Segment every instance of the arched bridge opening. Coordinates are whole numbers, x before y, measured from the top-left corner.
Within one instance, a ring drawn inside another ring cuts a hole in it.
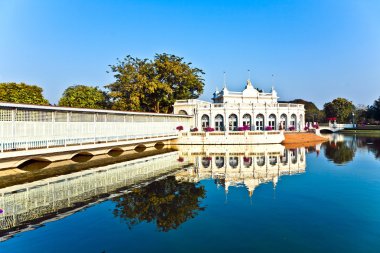
[[[31,158],[21,161],[20,162],[16,167],[22,170],[26,170],[29,171],[38,170],[47,167],[50,163],[51,165],[51,161],[45,158],[39,157],[35,157]]]
[[[90,160],[91,160],[94,155],[92,153],[88,152],[80,152],[72,156],[71,160],[75,162],[81,163],[82,162],[86,162]]]

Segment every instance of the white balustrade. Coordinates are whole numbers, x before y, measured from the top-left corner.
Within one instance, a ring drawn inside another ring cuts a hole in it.
[[[128,140],[162,137],[178,136],[178,131],[175,129],[180,125],[189,130],[189,122],[191,117],[184,115],[128,112],[105,110],[83,109],[48,106],[41,106],[5,103],[0,103],[0,151],[23,150],[38,148],[47,148],[56,146],[79,145],[89,143],[96,144],[94,143]]]

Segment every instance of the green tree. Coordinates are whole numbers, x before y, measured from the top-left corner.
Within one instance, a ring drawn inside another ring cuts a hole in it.
[[[82,85],[74,85],[76,86],[71,86],[66,89],[63,94],[59,101],[59,106],[77,107],[81,108],[85,108],[102,109],[107,108],[108,103],[107,94],[99,89],[98,87],[94,87]]]
[[[174,104],[175,100],[184,99],[194,99],[199,97],[203,93],[204,81],[202,77],[204,73],[201,69],[197,68],[192,68],[191,63],[184,62],[182,57],[177,56],[169,54],[156,54],[153,63],[157,72],[159,82],[171,88],[171,92],[169,92],[167,98],[161,100],[163,105],[161,107],[163,112],[168,112],[172,109],[172,105]],[[156,101],[160,104],[161,94],[158,94],[152,97],[160,98]]]
[[[170,112],[176,99],[188,99],[197,98],[203,91],[204,84],[202,76],[204,72],[197,68],[192,68],[190,63],[183,62],[183,58],[168,54],[156,54],[153,60],[135,58],[129,55],[115,65],[110,65],[111,70],[114,74],[115,82],[106,86],[111,91],[109,93],[113,103],[112,107],[115,109],[139,111]]]
[[[349,122],[352,118],[352,114],[355,110],[355,107],[352,102],[344,98],[337,98],[330,102],[324,104],[324,110],[326,117],[336,117],[338,122],[345,123],[345,122]]]
[[[370,107],[368,111],[368,117],[378,121],[380,120],[380,96],[378,99],[374,101],[373,105],[371,106]]]
[[[305,119],[307,122],[318,121],[322,121],[320,120],[321,114],[321,112],[313,102],[308,101],[301,99],[295,99],[291,101],[289,101],[289,103],[293,103],[302,104],[305,106]]]
[[[24,83],[16,83],[13,82],[9,83],[0,83],[0,101],[4,102],[19,103],[31,104],[42,105],[49,105],[49,101],[42,95],[43,90],[41,87],[34,85],[28,85]]]
[[[113,212],[115,217],[119,217],[127,223],[130,228],[142,222],[155,222],[158,230],[166,232],[172,229],[176,229],[183,223],[197,215],[199,211],[203,211],[205,208],[200,206],[201,199],[205,198],[206,194],[204,187],[190,182],[178,182],[173,175],[168,178],[154,182],[144,187],[134,189],[129,193],[122,196],[115,197],[112,201],[116,202],[116,206]]]

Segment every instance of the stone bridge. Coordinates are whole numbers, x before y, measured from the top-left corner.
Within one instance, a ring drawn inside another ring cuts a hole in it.
[[[137,147],[141,145],[146,146],[166,143],[179,137],[177,127],[182,126],[184,130],[188,130],[191,116],[182,115],[104,110],[87,109],[5,103],[0,103],[0,154],[1,166],[16,167],[25,162],[33,160],[47,161],[51,162],[61,160],[70,159],[77,154],[100,155],[116,149],[123,151]]]
[[[309,127],[309,129],[313,130],[312,129],[316,130],[317,135],[318,134],[322,131],[332,132],[333,133],[341,131],[345,129],[352,129],[356,128],[356,124],[339,124],[335,122],[323,123],[318,124],[318,128],[317,129],[313,126],[316,125],[310,122],[309,124],[307,123],[305,124],[310,126]]]

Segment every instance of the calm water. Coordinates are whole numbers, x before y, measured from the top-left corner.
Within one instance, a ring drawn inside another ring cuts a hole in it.
[[[96,173],[79,176],[66,175],[48,187],[46,183],[37,183],[38,187],[31,188],[25,201],[26,192],[19,189],[7,195],[8,204],[0,202],[4,211],[0,216],[3,240],[0,244],[0,252],[205,252],[380,252],[380,137],[343,136],[338,134],[329,142],[316,147],[285,149],[280,145],[258,146],[208,146],[204,147],[186,146],[179,150],[152,156],[139,163],[120,163],[97,169]],[[46,192],[55,190],[54,197],[46,197]],[[19,209],[18,217],[9,215]]]

